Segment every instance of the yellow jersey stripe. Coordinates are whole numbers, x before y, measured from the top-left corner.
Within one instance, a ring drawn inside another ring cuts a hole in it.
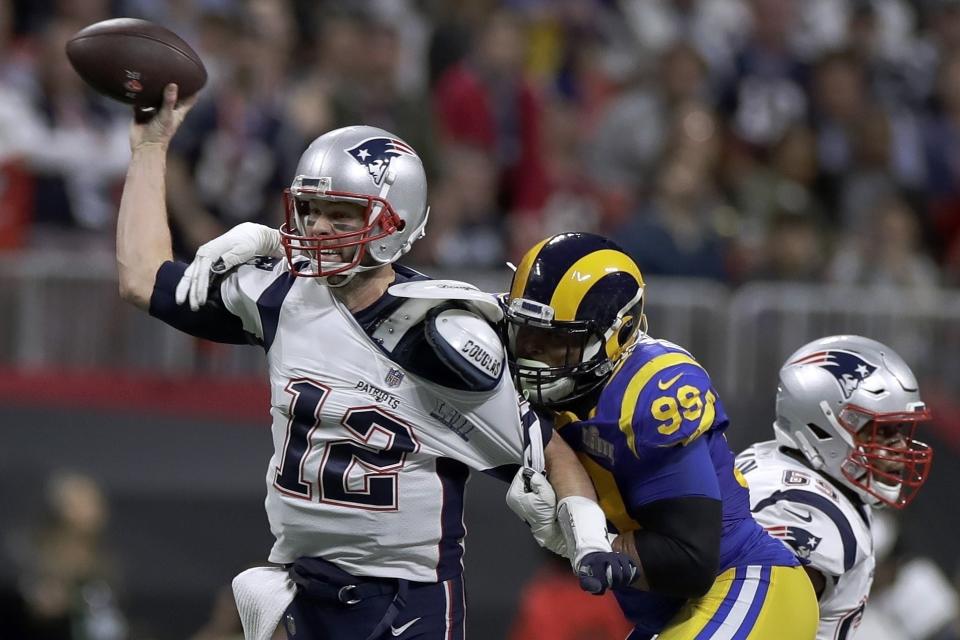
[[[633,376],[626,388],[622,399],[619,427],[626,437],[628,446],[633,453],[637,455],[635,436],[633,429],[633,420],[639,397],[643,389],[655,375],[668,368],[679,364],[688,363],[700,367],[699,363],[686,353],[671,352],[653,358],[642,366]]]
[[[564,411],[555,414],[554,419],[554,429],[558,431],[571,423],[579,421],[580,419],[576,414],[570,411]]]
[[[584,453],[577,453],[578,458],[590,477],[598,494],[599,504],[607,518],[617,529],[621,534],[639,529],[640,525],[629,516],[624,502],[611,472],[603,468]]]
[[[577,260],[567,271],[560,280],[551,298],[550,305],[554,310],[554,320],[569,321],[574,320],[579,305],[590,288],[600,279],[607,274],[623,271],[632,274],[642,287],[643,279],[635,263],[624,253],[608,249],[602,249],[591,253]]]
[[[513,283],[510,292],[510,298],[521,298],[527,283],[528,278],[533,265],[543,246],[550,238],[546,238],[537,244],[527,252],[519,265],[513,279]]]

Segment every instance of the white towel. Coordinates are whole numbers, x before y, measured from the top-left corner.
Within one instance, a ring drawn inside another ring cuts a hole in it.
[[[232,586],[246,640],[271,640],[284,612],[296,596],[296,586],[289,577],[285,569],[278,567],[256,567],[242,572],[233,579]]]

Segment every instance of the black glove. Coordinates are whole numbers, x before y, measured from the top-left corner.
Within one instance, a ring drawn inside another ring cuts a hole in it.
[[[638,569],[631,559],[627,555],[616,552],[594,552],[586,555],[580,562],[578,569],[578,576],[581,589],[595,595],[602,595],[608,589],[624,588],[630,585],[636,577]]]

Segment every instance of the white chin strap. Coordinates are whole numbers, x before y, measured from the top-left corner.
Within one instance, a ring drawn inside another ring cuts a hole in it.
[[[854,467],[860,472],[856,479],[870,489],[868,492],[863,486],[855,484],[843,477],[844,482],[853,488],[865,503],[872,506],[885,506],[885,504],[876,494],[893,503],[896,503],[900,496],[902,488],[902,483],[889,484],[874,479],[869,470],[844,462],[848,469]]]
[[[877,481],[874,481],[871,486],[871,489],[875,492],[891,502],[896,503],[900,496],[902,485],[900,482],[892,485]]]
[[[538,386],[535,381],[521,376],[520,381],[520,387],[526,399],[542,399],[549,402],[560,401],[573,393],[575,386],[574,381],[568,377],[561,378]],[[543,362],[524,358],[518,358],[517,363],[520,368],[535,369],[549,368],[547,364]]]
[[[316,278],[319,284],[326,287],[335,288],[343,287],[351,281],[358,273],[379,268],[384,264],[377,264],[375,265],[358,265],[340,273],[327,276],[320,276]],[[323,262],[326,269],[337,269],[345,266],[349,263],[337,262]],[[319,271],[317,268],[316,259],[309,258],[311,267],[315,273]]]

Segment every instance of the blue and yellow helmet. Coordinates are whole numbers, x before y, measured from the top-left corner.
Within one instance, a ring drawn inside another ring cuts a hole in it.
[[[504,299],[507,333],[506,338],[511,367],[518,386],[534,405],[555,407],[583,397],[604,383],[628,346],[634,342],[644,323],[643,308],[644,281],[636,263],[612,241],[594,234],[573,232],[555,235],[540,242],[527,252],[516,269],[510,291]]]

